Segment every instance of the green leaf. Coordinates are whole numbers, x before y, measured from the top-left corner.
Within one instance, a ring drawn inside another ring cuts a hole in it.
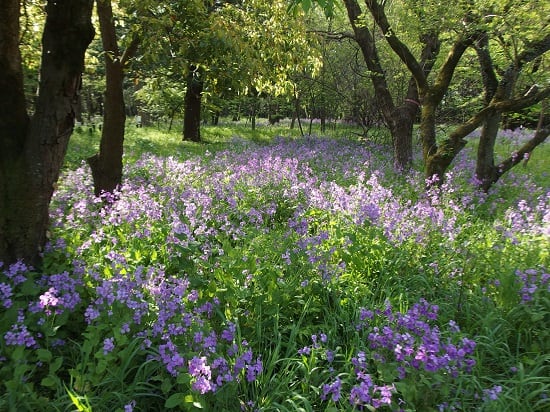
[[[182,393],[176,393],[172,395],[165,401],[165,408],[170,409],[172,409],[182,404],[182,402],[184,399],[185,395]]]
[[[38,360],[44,362],[50,362],[52,358],[52,354],[49,350],[45,349],[37,349],[36,353],[37,355]]]
[[[203,405],[199,402],[201,401],[196,401],[193,395],[192,394],[188,394],[187,396],[186,394],[184,401],[188,404],[192,404],[195,408],[202,409],[203,409]]]
[[[49,368],[49,372],[53,374],[62,366],[63,362],[63,357],[58,357],[50,364]]]
[[[26,281],[22,283],[21,287],[21,291],[22,295],[27,297],[32,296],[36,296],[38,291],[38,290],[33,278],[30,278],[28,276]]]
[[[50,375],[49,375],[41,380],[41,385],[47,387],[52,387],[56,386],[58,380],[56,376]]]
[[[97,373],[101,374],[105,372],[107,368],[108,364],[108,363],[106,360],[102,359],[98,362],[98,365],[96,371]]]
[[[13,352],[12,353],[12,358],[14,361],[18,361],[23,359],[25,356],[25,347],[21,346],[17,346]]]
[[[187,373],[180,373],[177,378],[177,380],[176,380],[178,384],[188,385],[190,383],[191,379],[191,375]]]
[[[172,387],[173,387],[171,379],[167,378],[163,380],[160,387],[161,387],[161,391],[165,394],[166,394],[171,391]]]

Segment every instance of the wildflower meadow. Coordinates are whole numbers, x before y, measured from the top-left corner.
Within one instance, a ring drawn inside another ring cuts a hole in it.
[[[549,411],[550,405],[550,180],[547,161],[550,150],[547,142],[487,193],[476,190],[474,175],[474,135],[441,184],[428,187],[421,171],[395,172],[385,142],[363,141],[354,135],[250,138],[233,136],[186,148],[174,142],[178,138],[146,128],[133,131],[127,139],[123,184],[118,191],[95,198],[90,170],[78,159],[95,142],[85,131],[75,137],[52,204],[50,238],[40,270],[21,263],[0,266],[0,411],[314,411]],[[510,153],[531,131],[502,132],[497,143],[503,156]]]

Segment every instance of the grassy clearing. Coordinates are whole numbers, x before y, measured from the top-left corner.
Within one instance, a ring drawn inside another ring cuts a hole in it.
[[[333,129],[333,138],[299,137],[285,127],[261,127],[253,134],[238,126],[203,128],[206,144],[181,143],[178,132],[128,128],[124,184],[115,202],[94,199],[89,171],[80,161],[96,150],[98,134],[78,133],[71,143],[66,169],[52,205],[52,238],[41,272],[20,265],[0,268],[0,351],[1,410],[118,411],[185,410],[254,411],[351,411],[358,410],[453,411],[544,411],[549,407],[550,371],[549,227],[550,195],[543,157],[548,145],[485,196],[470,185],[472,170],[471,149],[463,152],[442,190],[425,193],[421,174],[395,175],[387,158],[388,148],[376,142],[353,139],[349,129]],[[514,149],[504,135],[498,146],[503,155]]]

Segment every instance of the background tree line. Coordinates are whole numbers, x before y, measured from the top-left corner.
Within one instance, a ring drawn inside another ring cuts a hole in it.
[[[200,141],[201,122],[216,122],[221,115],[234,119],[247,118],[253,128],[259,115],[275,122],[283,116],[294,120],[318,118],[322,125],[334,120],[355,122],[363,127],[366,136],[371,129],[386,128],[391,135],[394,165],[405,172],[412,164],[414,125],[418,122],[426,177],[440,183],[455,157],[466,144],[465,136],[481,127],[476,169],[481,188],[487,190],[505,172],[529,156],[532,150],[547,138],[550,126],[543,109],[549,93],[547,53],[550,47],[549,3],[514,0],[461,0],[450,4],[434,0],[397,1],[319,0],[190,1],[60,0],[46,2],[5,0],[0,10],[0,229],[0,261],[11,262],[21,258],[37,263],[47,236],[49,204],[75,122],[102,123],[102,134],[99,152],[90,159],[96,194],[114,189],[122,180],[122,158],[126,117],[139,115],[145,123],[162,118],[172,126],[181,119],[183,140]],[[534,137],[509,159],[497,160],[494,154],[496,132],[505,125],[535,127]],[[452,125],[443,136],[436,133],[441,124]]]

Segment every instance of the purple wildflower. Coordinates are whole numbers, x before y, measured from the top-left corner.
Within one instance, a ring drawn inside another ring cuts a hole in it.
[[[111,352],[114,348],[115,347],[114,338],[112,337],[110,338],[106,338],[103,343],[103,354],[106,355]]]
[[[322,400],[326,400],[330,396],[332,401],[337,402],[341,396],[342,382],[340,378],[336,378],[332,383],[328,384],[324,384],[321,389],[322,389],[321,398]]]

